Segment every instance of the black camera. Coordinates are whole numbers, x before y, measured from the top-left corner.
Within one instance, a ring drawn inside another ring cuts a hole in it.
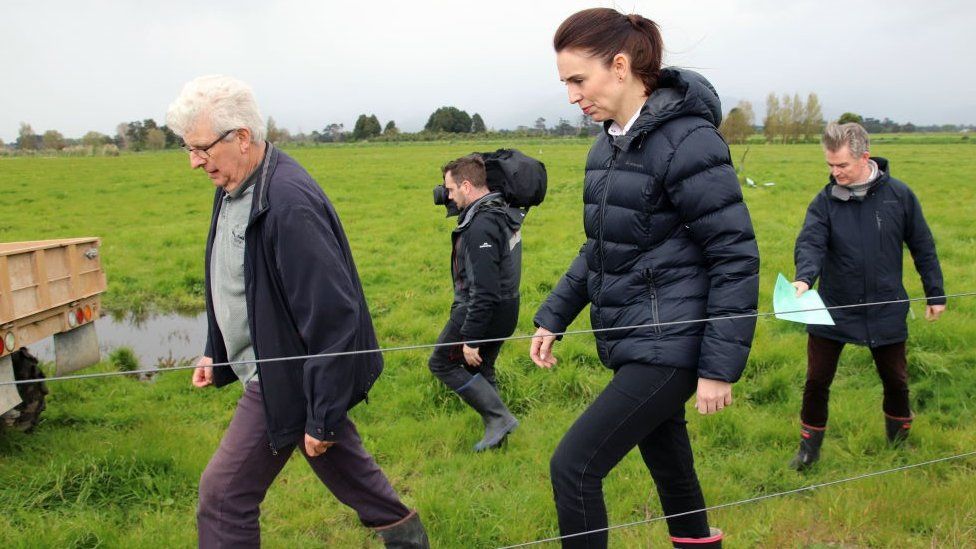
[[[447,188],[443,184],[434,187],[433,192],[434,205],[441,205],[445,206],[447,213],[447,217],[456,216],[460,214],[460,210],[454,202],[449,198]]]

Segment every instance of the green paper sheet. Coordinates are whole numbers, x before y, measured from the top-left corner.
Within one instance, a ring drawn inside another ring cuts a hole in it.
[[[807,291],[800,297],[796,297],[796,290],[781,272],[777,278],[773,299],[773,307],[776,318],[806,324],[835,325],[833,320],[816,290],[811,289]],[[787,311],[803,311],[801,312],[785,312]]]

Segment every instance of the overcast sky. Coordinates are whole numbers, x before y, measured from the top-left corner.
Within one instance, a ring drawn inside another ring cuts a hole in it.
[[[650,1],[382,1],[132,1],[123,2],[3,0],[0,4],[0,35],[3,45],[0,93],[0,140],[14,141],[21,121],[30,123],[37,134],[55,128],[68,137],[79,137],[90,129],[113,135],[118,122],[154,118],[160,122],[184,82],[202,74],[227,73],[251,83],[263,113],[293,132],[317,130],[334,121],[351,128],[359,113],[375,113],[383,125],[392,118],[405,131],[419,130],[433,110],[445,104],[480,113],[490,128],[514,128],[544,116],[552,126],[561,116],[576,121],[580,111],[569,106],[555,67],[550,38],[562,19],[579,9],[603,5],[640,13],[661,24],[667,49],[665,63],[696,69],[706,75],[720,92],[726,113],[739,99],[751,100],[760,117],[767,93],[818,93],[828,119],[847,111],[914,124],[976,123],[976,66],[973,43],[976,4],[965,1],[790,1],[786,0]]]

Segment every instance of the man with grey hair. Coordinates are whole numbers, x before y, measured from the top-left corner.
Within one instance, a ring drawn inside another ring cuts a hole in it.
[[[888,160],[870,155],[868,133],[857,123],[829,123],[821,139],[831,176],[828,184],[811,202],[795,246],[795,288],[798,296],[806,291],[819,279],[819,291],[827,307],[902,300],[908,297],[902,282],[903,244],[907,244],[927,296],[926,319],[936,321],[945,309],[943,278],[932,234],[924,218],[919,201],[906,184],[892,177]],[[887,440],[894,445],[906,440],[914,417],[909,404],[906,351],[908,302],[831,310],[835,326],[808,325],[808,366],[801,413],[800,449],[789,465],[800,471],[818,461],[827,423],[829,391],[843,347],[848,343],[869,347],[884,388],[883,407]]]
[[[200,478],[198,516],[199,547],[254,547],[260,545],[259,506],[271,484],[298,444],[316,475],[339,500],[356,511],[362,524],[376,529],[390,548],[428,547],[427,536],[416,512],[405,507],[363,444],[346,411],[364,399],[383,368],[379,352],[338,357],[320,356],[379,347],[352,255],[336,211],[320,187],[296,161],[264,140],[265,127],[249,86],[226,76],[207,76],[190,81],[168,111],[167,123],[184,141],[192,169],[203,169],[216,187],[205,258],[205,284],[208,333],[206,349],[193,374],[194,387],[220,386],[240,381],[245,390],[218,449]],[[232,367],[213,367],[214,363],[233,362]]]

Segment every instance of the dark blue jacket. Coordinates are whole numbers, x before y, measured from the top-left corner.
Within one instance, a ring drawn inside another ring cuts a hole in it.
[[[701,319],[755,313],[757,307],[759,256],[752,225],[726,145],[716,129],[721,120],[720,102],[712,86],[700,75],[690,71],[666,69],[628,133],[620,137],[598,136],[587,158],[584,188],[584,227],[587,239],[576,259],[535,316],[535,323],[552,331],[563,331],[588,303],[593,329]],[[596,332],[597,351],[604,364],[614,369],[629,363],[695,369],[700,377],[733,382],[740,377],[747,360],[755,328],[755,318],[682,324],[635,330]]]
[[[827,306],[846,305],[908,298],[903,285],[903,245],[907,244],[921,278],[926,296],[944,296],[943,278],[932,235],[922,213],[919,201],[906,184],[890,176],[888,160],[873,157],[882,173],[862,201],[837,199],[830,192],[836,182],[832,177],[827,185],[811,202],[795,247],[796,280],[812,285],[819,279],[819,292]],[[809,325],[808,332],[821,337],[874,347],[905,341],[908,334],[906,320],[909,303],[831,310],[836,326]],[[928,304],[945,304],[945,298],[928,299]]]
[[[372,349],[379,347],[358,275],[339,217],[328,198],[308,173],[292,158],[269,144],[253,192],[251,214],[245,234],[244,276],[251,340],[256,358],[260,359]],[[329,440],[348,409],[361,401],[382,371],[383,361],[379,352],[348,356],[258,363],[258,370],[273,449],[300,441],[304,432],[320,440]],[[210,257],[223,190],[217,188],[206,252],[206,299],[208,323],[208,339],[205,354],[218,363],[228,360],[222,337],[214,315],[211,288]],[[213,372],[215,385],[219,387],[238,380],[230,367],[217,367]]]

